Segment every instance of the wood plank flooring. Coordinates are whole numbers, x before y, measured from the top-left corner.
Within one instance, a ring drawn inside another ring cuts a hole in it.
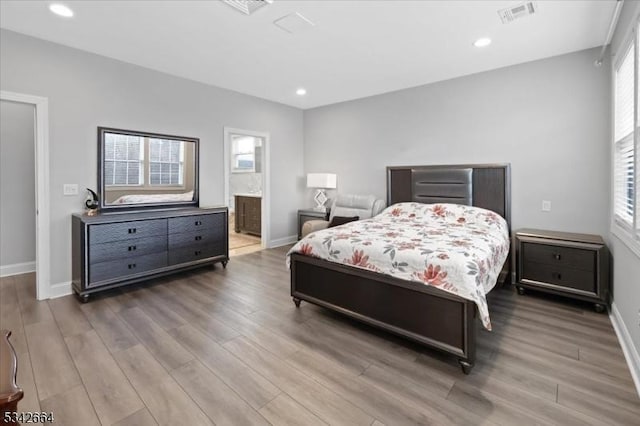
[[[357,425],[452,424],[475,425],[640,425],[640,401],[608,316],[593,312],[590,305],[537,294],[516,295],[511,287],[494,289],[488,300],[494,331],[488,332],[479,326],[477,364],[469,376],[463,375],[454,359],[403,340],[304,302],[297,310],[289,297],[289,273],[284,264],[285,247],[233,257],[227,267],[206,268],[95,296],[86,304],[81,304],[72,296],[41,302],[35,300],[34,274],[0,278],[0,327],[12,330],[12,342],[19,357],[19,383],[26,393],[18,408],[22,411],[53,411],[57,425],[311,425],[334,424]]]

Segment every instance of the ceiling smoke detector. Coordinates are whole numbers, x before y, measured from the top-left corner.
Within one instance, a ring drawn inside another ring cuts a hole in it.
[[[525,2],[515,6],[499,10],[498,13],[504,25],[518,19],[534,14],[538,11],[538,7],[536,2],[530,1],[529,2]]]
[[[237,10],[247,15],[250,15],[254,12],[262,7],[273,3],[273,0],[223,0],[223,2],[231,6]]]

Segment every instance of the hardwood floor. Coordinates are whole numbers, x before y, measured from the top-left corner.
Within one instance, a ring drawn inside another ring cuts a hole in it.
[[[11,340],[19,357],[19,384],[26,392],[19,411],[53,411],[57,425],[165,425],[254,424],[299,425],[331,424],[394,425],[412,424],[595,425],[637,425],[640,418],[640,401],[608,317],[592,311],[589,305],[533,294],[518,297],[511,288],[496,288],[488,299],[494,332],[479,329],[477,363],[469,377],[462,374],[456,360],[303,302],[297,310],[289,297],[289,273],[284,264],[285,247],[233,257],[226,268],[207,268],[95,296],[86,304],[81,304],[72,296],[41,302],[35,300],[34,274],[0,279],[0,327],[12,330]]]

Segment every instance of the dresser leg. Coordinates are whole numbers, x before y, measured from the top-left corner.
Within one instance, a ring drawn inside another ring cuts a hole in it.
[[[523,287],[517,286],[516,289],[517,289],[517,293],[520,295],[524,295],[525,293],[525,289]]]
[[[597,303],[594,306],[594,308],[597,313],[601,313],[605,311],[606,309],[605,305]]]
[[[301,301],[302,300],[295,297],[293,297],[293,302],[294,302],[296,307],[300,307]]]
[[[469,375],[473,366],[473,364],[463,360],[459,360],[459,363],[461,367],[463,372],[465,375]]]
[[[77,293],[76,294],[76,295],[78,299],[81,303],[87,303],[89,299],[89,294],[85,294],[81,295]]]
[[[225,270],[228,262],[228,260],[225,260],[223,261],[222,262],[223,267]]]

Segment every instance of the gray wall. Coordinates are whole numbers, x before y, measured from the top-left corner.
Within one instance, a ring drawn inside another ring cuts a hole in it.
[[[610,233],[610,246],[614,259],[614,296],[615,304],[624,322],[636,349],[639,354],[640,352],[640,258],[634,253],[621,241],[615,235]],[[633,23],[637,22],[640,11],[640,2],[634,2],[626,1],[623,7],[615,34],[611,44],[611,53],[615,55],[626,40]],[[640,370],[640,365],[636,366]]]
[[[303,193],[298,181],[302,174],[303,122],[301,110],[230,91],[198,83],[8,31],[2,30],[0,37],[0,87],[5,90],[48,97],[50,113],[51,284],[69,282],[71,278],[71,261],[70,214],[83,210],[84,190],[78,197],[63,197],[63,183],[78,183],[80,187],[95,188],[97,179],[97,125],[195,137],[200,137],[200,197],[202,206],[224,205],[223,166],[223,126],[271,132],[271,241],[296,235],[296,210],[302,203]]]
[[[30,105],[5,101],[0,101],[0,267],[35,261],[35,199],[34,106]]]
[[[608,65],[597,68],[593,65],[599,50],[592,49],[377,96],[309,110],[304,112],[305,146],[304,155],[306,172],[321,170],[338,174],[338,192],[369,193],[386,198],[385,166],[396,165],[479,163],[512,163],[512,211],[514,228],[527,227],[602,234],[608,234],[610,97],[610,69]],[[541,212],[541,200],[552,201],[552,212]]]

